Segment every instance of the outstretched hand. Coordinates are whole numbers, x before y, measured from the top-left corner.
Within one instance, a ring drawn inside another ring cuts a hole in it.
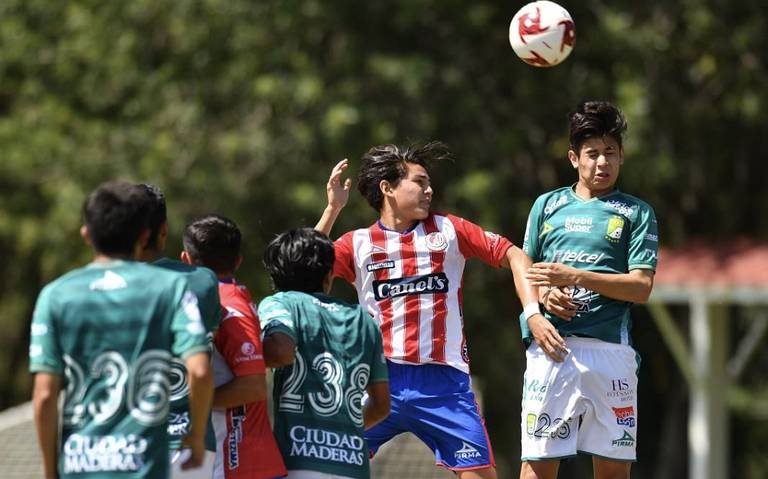
[[[530,281],[533,286],[544,286],[548,287],[555,286],[567,286],[577,284],[580,270],[564,264],[560,263],[539,262],[532,265],[528,270],[526,277]]]
[[[348,201],[352,182],[348,177],[342,184],[341,177],[342,173],[348,168],[349,164],[348,159],[344,159],[336,164],[333,168],[326,187],[328,203],[329,207],[340,210],[345,207]]]

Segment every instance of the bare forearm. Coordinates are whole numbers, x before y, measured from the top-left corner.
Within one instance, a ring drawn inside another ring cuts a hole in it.
[[[43,461],[44,477],[50,479],[58,477],[57,471],[58,453],[58,400],[59,384],[56,378],[51,377],[45,378],[40,373],[35,379],[35,386],[33,394],[34,421]]]
[[[44,474],[46,479],[57,477],[58,440],[58,418],[57,403],[55,399],[39,404],[35,403],[35,421],[43,462]]]
[[[313,228],[329,237],[333,226],[341,211],[341,208],[335,208],[329,205],[325,209],[321,217],[315,227]]]
[[[213,396],[213,379],[210,367],[203,367],[199,364],[193,370],[187,362],[189,386],[189,400],[191,428],[192,434],[204,434],[207,427],[207,423]]]
[[[507,261],[503,264],[510,268],[513,275],[516,292],[520,301],[523,306],[539,301],[538,291],[538,287],[533,286],[526,276],[528,269],[533,263],[531,259],[520,249],[516,247],[510,247],[507,252]]]
[[[391,407],[391,402],[389,390],[389,386],[387,382],[377,382],[369,385],[367,389],[368,395],[368,401],[363,409],[363,417],[364,429],[368,429],[374,426],[383,420],[389,415]]]
[[[266,399],[266,384],[264,374],[256,374],[258,375],[236,377],[231,381],[216,388],[214,394],[212,407],[218,409],[224,409],[236,407],[244,404],[248,404]]]
[[[649,296],[653,285],[652,277],[646,275],[627,273],[629,274],[617,274],[601,273],[583,270],[579,270],[577,275],[575,284],[610,298],[617,300],[635,303],[643,303],[647,302]]]

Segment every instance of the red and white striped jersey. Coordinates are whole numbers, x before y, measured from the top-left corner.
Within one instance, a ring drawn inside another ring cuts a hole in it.
[[[361,304],[377,321],[382,331],[385,356],[393,361],[410,364],[436,363],[448,365],[469,373],[469,362],[463,330],[462,287],[464,267],[467,259],[476,257],[497,268],[513,243],[500,235],[487,231],[464,219],[452,215],[433,213],[410,230],[404,233],[388,230],[378,222],[368,228],[355,230],[345,234],[335,242],[336,261],[333,274],[343,278],[355,286]]]
[[[217,442],[213,479],[264,479],[283,476],[286,472],[268,417],[266,399],[224,410],[215,408],[212,412],[212,422]],[[233,282],[228,283],[220,282],[219,293],[223,309],[223,318],[214,338],[213,370],[215,387],[226,384],[236,377],[260,374],[265,374],[259,323],[251,296],[246,288]]]

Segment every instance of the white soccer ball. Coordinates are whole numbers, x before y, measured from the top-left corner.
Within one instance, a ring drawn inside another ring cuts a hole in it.
[[[538,67],[549,67],[561,63],[572,51],[575,41],[575,25],[572,18],[567,10],[558,4],[551,1],[542,0],[530,3],[524,6],[516,13],[511,22],[509,32],[510,43],[517,56],[530,65]]]

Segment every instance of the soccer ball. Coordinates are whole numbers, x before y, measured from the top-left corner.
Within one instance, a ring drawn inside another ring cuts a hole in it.
[[[570,15],[566,9],[551,1],[542,0],[530,3],[524,6],[516,13],[511,22],[509,32],[510,43],[517,56],[530,65],[538,67],[549,67],[561,63],[572,51],[575,41],[575,25]]]

